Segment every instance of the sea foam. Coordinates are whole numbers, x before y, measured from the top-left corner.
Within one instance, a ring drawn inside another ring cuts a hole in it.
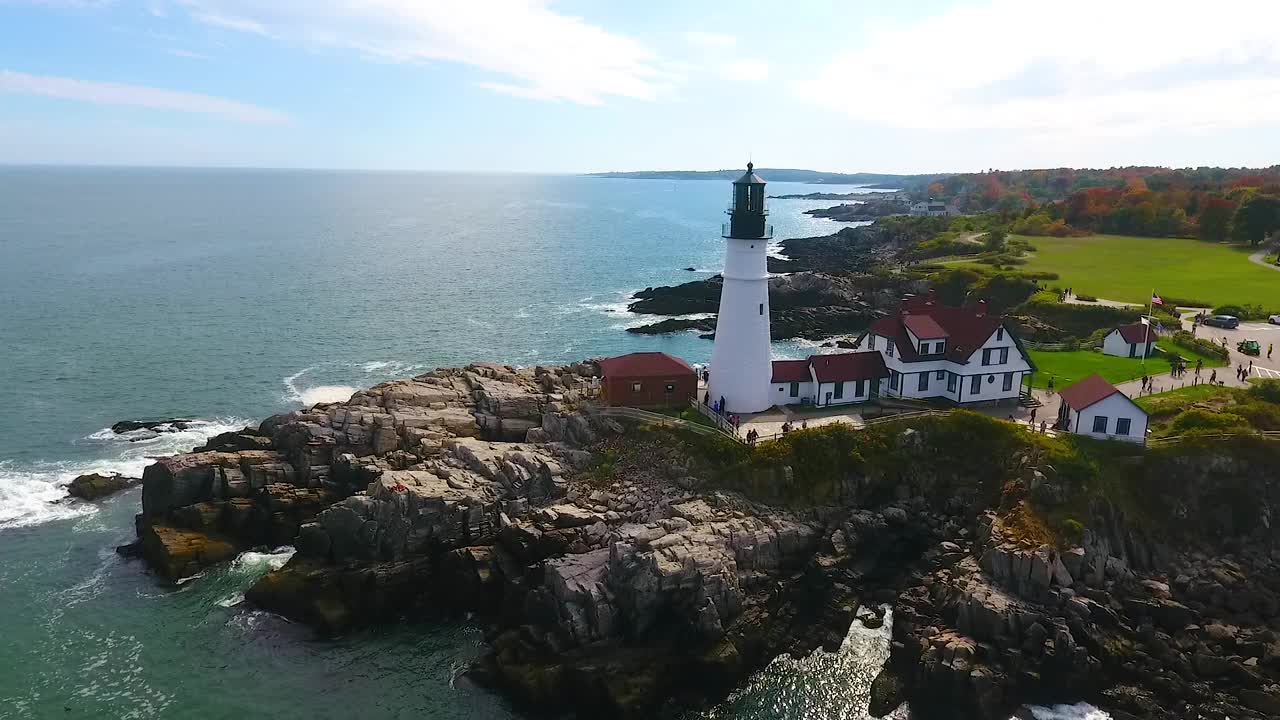
[[[210,420],[192,420],[185,430],[164,433],[136,432],[117,434],[105,427],[79,440],[76,445],[93,447],[99,450],[97,458],[73,461],[37,462],[27,465],[19,465],[11,461],[0,461],[0,529],[19,527],[88,515],[97,511],[96,506],[90,503],[66,501],[66,486],[77,476],[88,473],[119,474],[131,477],[141,477],[143,471],[155,458],[188,451],[202,444],[215,435],[245,427],[249,421],[235,418],[221,418]]]
[[[321,385],[310,387],[304,387],[301,383],[301,378],[316,368],[309,367],[283,379],[286,390],[284,398],[287,402],[295,402],[307,407],[320,403],[342,402],[348,400],[355,392],[355,387],[344,385]]]

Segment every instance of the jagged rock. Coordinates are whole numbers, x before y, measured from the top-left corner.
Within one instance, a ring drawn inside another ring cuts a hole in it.
[[[68,484],[67,491],[68,496],[89,501],[95,500],[110,495],[142,482],[137,478],[131,478],[116,474],[106,475],[95,473],[78,476]]]
[[[170,580],[176,580],[196,574],[205,567],[232,559],[239,553],[237,547],[228,540],[200,532],[185,530],[163,525],[148,525],[140,533],[140,550],[154,569]]]

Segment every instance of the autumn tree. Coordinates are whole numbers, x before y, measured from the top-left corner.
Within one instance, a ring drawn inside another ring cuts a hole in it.
[[[1232,223],[1232,237],[1238,241],[1246,242],[1252,245],[1257,245],[1264,241],[1268,235],[1280,229],[1280,197],[1262,194],[1255,194],[1241,204],[1235,213]]]
[[[1205,198],[1200,207],[1198,230],[1198,235],[1200,239],[1213,242],[1225,242],[1230,235],[1231,220],[1235,214],[1237,207],[1235,202],[1222,196],[1212,195]]]

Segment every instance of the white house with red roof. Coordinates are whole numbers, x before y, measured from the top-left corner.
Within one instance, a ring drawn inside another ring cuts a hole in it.
[[[1132,358],[1143,358],[1151,356],[1157,336],[1150,326],[1143,323],[1135,323],[1119,326],[1104,337],[1102,345],[1102,352],[1109,355]]]
[[[770,396],[776,405],[797,404],[809,404],[825,406],[865,402],[878,394],[878,385],[889,373],[882,355],[877,352],[852,352],[814,355],[802,360],[773,360]]]
[[[1056,428],[1093,438],[1121,440],[1140,443],[1145,443],[1148,420],[1147,414],[1126,395],[1097,374],[1093,374],[1059,392],[1060,403]]]
[[[1028,386],[1035,367],[1021,343],[998,315],[988,314],[985,301],[963,308],[938,303],[932,289],[928,295],[905,299],[897,313],[876,321],[859,341],[858,348],[881,353],[890,375],[880,383],[879,392],[881,396],[919,399],[945,398],[960,404],[1015,400],[1021,396],[1024,383]]]

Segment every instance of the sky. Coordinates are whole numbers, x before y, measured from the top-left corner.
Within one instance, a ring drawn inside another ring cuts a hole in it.
[[[0,0],[0,163],[219,166],[544,172],[734,168],[753,158],[759,165],[850,172],[953,172],[1063,166],[1268,166],[1280,161],[1280,0],[915,0],[908,2],[845,0],[645,0]]]

